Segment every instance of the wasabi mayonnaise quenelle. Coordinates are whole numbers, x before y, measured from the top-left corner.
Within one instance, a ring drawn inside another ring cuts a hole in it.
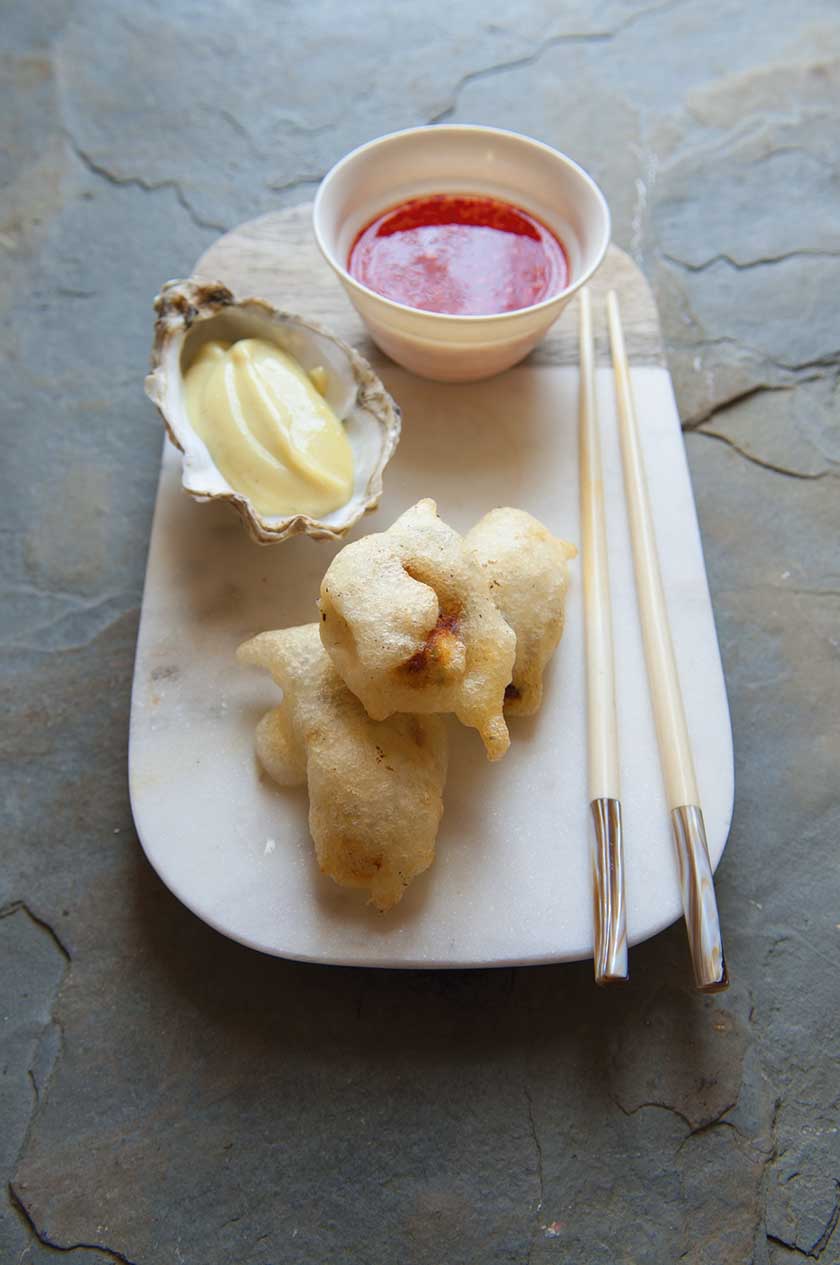
[[[278,516],[299,513],[320,517],[346,504],[353,491],[353,455],[344,427],[321,393],[326,378],[323,369],[314,368],[311,375],[289,354],[265,339],[247,338],[229,344],[214,340],[204,343],[184,376],[187,407],[192,426],[204,442],[216,466],[234,490],[247,496],[261,514]]]

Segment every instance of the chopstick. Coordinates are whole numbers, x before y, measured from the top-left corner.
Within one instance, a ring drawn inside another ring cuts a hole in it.
[[[580,294],[579,320],[580,356],[579,432],[582,544],[588,714],[588,783],[594,828],[593,867],[595,926],[594,965],[596,983],[624,982],[628,979],[626,918],[617,724],[616,717],[614,661],[602,468],[594,374],[594,356],[590,296],[585,287]]]
[[[607,301],[626,498],[648,678],[653,707],[660,758],[678,859],[682,900],[696,984],[704,992],[720,991],[728,985],[713,879],[689,735],[670,630],[640,444],[639,430],[616,292],[610,291]]]

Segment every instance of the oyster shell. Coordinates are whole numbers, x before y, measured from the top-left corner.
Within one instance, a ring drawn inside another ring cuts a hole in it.
[[[192,279],[166,282],[155,300],[156,321],[150,372],[145,380],[145,392],[158,408],[171,440],[182,453],[182,486],[196,500],[229,500],[240,514],[254,540],[265,545],[303,532],[317,538],[340,539],[365,513],[377,507],[382,491],[382,473],[400,437],[400,410],[368,363],[345,343],[314,322],[276,310],[266,301],[254,298],[237,301],[225,285]],[[197,350],[209,337],[231,341],[245,337],[261,337],[281,346],[308,371],[321,364],[326,372],[325,398],[343,423],[354,454],[354,488],[349,502],[318,520],[304,513],[281,516],[264,516],[246,496],[232,488],[214,463],[206,446],[189,421],[182,379]]]

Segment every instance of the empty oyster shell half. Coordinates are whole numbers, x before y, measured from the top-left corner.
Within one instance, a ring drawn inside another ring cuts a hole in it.
[[[182,451],[182,487],[199,500],[228,500],[236,507],[257,543],[273,543],[303,532],[317,538],[338,539],[380,501],[383,471],[394,451],[400,435],[400,415],[398,407],[368,363],[349,346],[316,323],[278,311],[261,299],[236,300],[226,286],[191,279],[166,282],[155,301],[156,320],[150,372],[145,381],[146,393],[159,409],[171,441]],[[247,497],[231,487],[214,463],[205,444],[193,428],[186,407],[184,375],[202,344],[211,338],[229,341],[257,337],[273,342],[295,358],[307,372],[319,365],[325,370],[325,398],[344,425],[354,456],[354,482],[352,496],[344,505],[318,520],[302,512],[272,517],[259,512]]]

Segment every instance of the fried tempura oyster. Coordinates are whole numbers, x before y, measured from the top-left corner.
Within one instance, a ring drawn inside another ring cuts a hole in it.
[[[256,737],[258,758],[270,777],[283,786],[307,783],[310,803],[309,823],[320,869],[341,885],[369,890],[371,904],[384,911],[399,902],[409,882],[432,864],[441,813],[448,752],[445,722],[438,716],[398,715],[383,721],[372,720],[356,697],[346,688],[322,645],[316,624],[259,634],[238,649],[239,661],[267,669],[283,691],[283,702],[260,720]]]
[[[503,713],[505,690],[511,679],[516,647],[516,635],[494,604],[484,572],[459,534],[438,518],[435,501],[426,498],[404,513],[387,531],[365,537],[346,546],[333,560],[320,586],[321,639],[341,678],[375,721],[401,712],[423,714],[453,712],[465,725],[478,729],[491,761],[502,757],[509,747],[509,736]]]
[[[568,561],[577,555],[574,544],[553,536],[536,518],[524,511],[506,507],[491,510],[466,535],[465,544],[485,573],[494,602],[516,635],[516,654],[511,681],[506,690],[505,712],[514,715],[532,715],[539,709],[542,699],[544,669],[562,637],[568,581]]]

